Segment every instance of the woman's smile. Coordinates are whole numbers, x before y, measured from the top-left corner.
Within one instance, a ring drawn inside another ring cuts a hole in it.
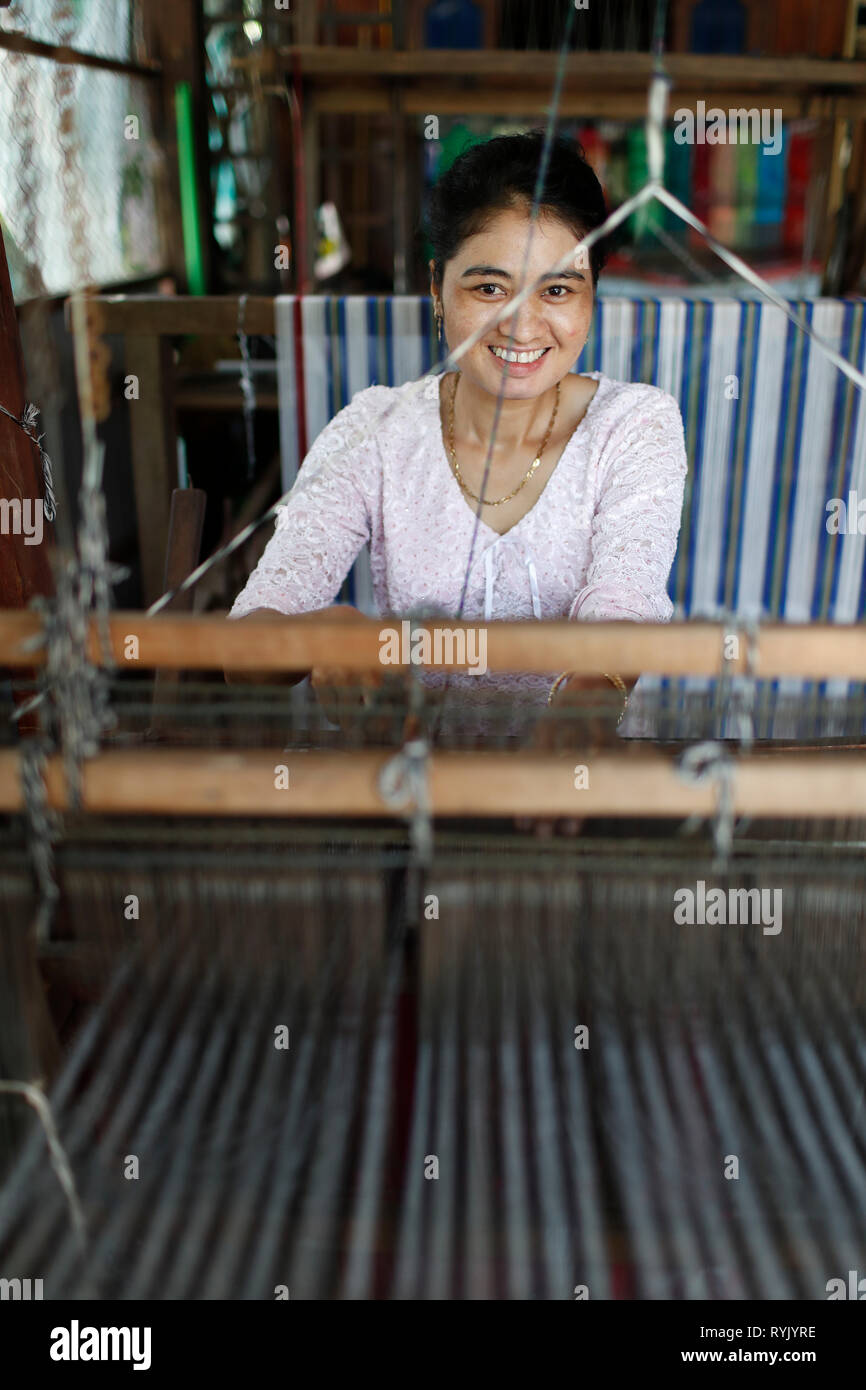
[[[503,347],[488,345],[490,351],[507,373],[508,377],[525,377],[530,375],[541,367],[546,355],[551,348],[542,348],[529,351],[525,350],[507,349]]]

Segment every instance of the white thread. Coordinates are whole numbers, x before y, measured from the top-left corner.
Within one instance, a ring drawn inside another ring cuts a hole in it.
[[[415,738],[406,743],[403,749],[386,762],[379,775],[378,786],[383,800],[390,809],[400,811],[410,817],[413,849],[418,862],[428,863],[432,856],[433,844],[428,775],[429,748],[426,739]]]
[[[73,1172],[58,1135],[49,1103],[40,1084],[0,1080],[0,1091],[19,1095],[36,1110],[44,1131],[52,1165],[68,1203],[73,1228],[83,1248],[86,1243],[86,1226],[83,1210],[76,1190]]]

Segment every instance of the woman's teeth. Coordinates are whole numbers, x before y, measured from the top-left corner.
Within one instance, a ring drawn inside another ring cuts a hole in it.
[[[509,363],[518,364],[525,364],[537,361],[548,349],[546,348],[530,352],[523,352],[511,351],[501,348],[495,347],[491,347],[491,351],[499,358]]]

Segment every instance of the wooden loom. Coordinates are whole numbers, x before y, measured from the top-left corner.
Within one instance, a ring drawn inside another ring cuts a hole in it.
[[[67,813],[57,857],[64,917],[39,949],[43,965],[81,963],[83,947],[108,946],[108,984],[50,1094],[75,1202],[71,1202],[35,1125],[0,1196],[0,1268],[46,1280],[47,1297],[275,1297],[492,1297],[701,1297],[821,1297],[826,1279],[856,1265],[866,1230],[861,835],[815,836],[818,852],[798,833],[719,867],[700,842],[627,833],[625,822],[730,816],[832,823],[866,814],[863,712],[857,734],[802,746],[727,743],[728,760],[689,777],[676,760],[683,745],[594,747],[578,721],[557,751],[436,746],[425,752],[426,784],[395,805],[380,779],[419,730],[401,721],[373,746],[269,746],[249,713],[256,746],[189,747],[164,722],[158,744],[124,726],[81,766],[81,802],[71,805],[61,747],[43,766],[47,806]],[[723,661],[727,625],[490,624],[487,664],[496,671],[611,670],[681,676],[866,680],[866,636],[861,628],[772,626],[740,635],[741,654]],[[380,621],[338,630],[325,620],[283,623],[116,613],[108,621],[116,671],[304,670],[319,662],[359,671],[378,667]],[[674,887],[712,873],[730,886],[784,884],[787,929],[779,937],[680,927],[671,914]],[[390,821],[423,812],[439,823],[423,883],[437,899],[433,918],[408,889],[408,867],[387,858],[401,837],[389,828],[377,839],[356,821]],[[503,834],[502,817],[576,814],[611,821],[613,836],[544,848]],[[25,671],[44,658],[37,613],[0,614],[0,665]],[[31,885],[4,852],[0,888],[7,914],[2,949],[30,946]],[[14,827],[24,806],[21,748],[0,748],[0,807]],[[722,1161],[733,1152],[743,1164],[743,1187],[721,1181]],[[20,1048],[11,1078],[33,1086],[39,1074]],[[148,342],[142,375],[158,382],[156,341]],[[449,834],[445,822],[473,818],[487,829]],[[574,789],[574,760],[587,759],[589,785]],[[125,1182],[122,1160],[140,1162],[141,1182]],[[274,1051],[274,1028],[291,1032],[284,1057]],[[274,764],[288,764],[289,787],[274,787]],[[131,894],[143,911],[129,923],[121,909]],[[92,628],[90,661],[107,659]],[[166,504],[168,474],[155,460]],[[441,1170],[425,1184],[431,1155]]]
[[[56,848],[60,899],[51,939],[33,942],[33,890],[21,865],[22,745],[0,748],[0,892],[13,1005],[0,1032],[5,1075],[20,1086],[57,1075],[48,1097],[76,1203],[71,1204],[37,1122],[23,1127],[20,1100],[0,1096],[0,1142],[10,1174],[0,1193],[0,1263],[21,1277],[46,1278],[46,1297],[293,1298],[566,1298],[819,1297],[828,1278],[855,1266],[866,1206],[866,1130],[860,1117],[864,1081],[862,820],[866,818],[863,712],[852,699],[854,734],[801,742],[715,743],[728,762],[684,776],[683,739],[596,747],[578,720],[554,750],[430,744],[424,785],[394,804],[381,778],[420,729],[402,716],[369,746],[334,737],[307,745],[266,737],[243,687],[226,692],[248,727],[215,749],[202,725],[192,746],[182,735],[189,708],[157,722],[158,700],[183,696],[183,685],[145,683],[153,719],[113,731],[81,768],[81,803],[70,807],[62,748],[45,760],[46,804],[65,813]],[[487,625],[487,664],[492,671],[611,670],[726,679],[866,680],[866,631],[861,627],[527,623]],[[135,671],[305,670],[318,663],[358,671],[378,667],[381,620],[340,627],[322,618],[236,621],[172,613],[112,613],[107,621],[117,703]],[[770,882],[785,894],[785,931],[676,924],[671,909],[677,887],[703,879],[747,894]],[[63,981],[89,986],[87,1021],[56,1074],[33,1028],[33,954],[54,996]],[[23,672],[45,660],[38,612],[0,613],[0,665]],[[725,814],[766,821],[775,840],[736,837],[727,863],[675,823]],[[578,814],[609,824],[609,833],[544,844],[510,833],[502,818]],[[423,813],[436,823],[432,855],[421,864],[399,821]],[[719,1183],[723,1157],[742,1161],[744,1184]],[[141,1182],[125,1181],[121,1158],[140,1161]],[[93,622],[88,658],[107,662]],[[575,761],[589,766],[589,785],[575,790]],[[287,1029],[286,1058],[275,1052],[274,1029]],[[441,1166],[437,1187],[424,1177],[432,1155]],[[275,765],[288,766],[289,787],[275,788]]]
[[[377,788],[376,775],[388,758],[387,752],[305,752],[291,768],[291,795],[273,788],[274,750],[211,751],[148,748],[104,751],[85,766],[82,809],[103,812],[222,815],[327,816],[381,816],[389,810]],[[720,676],[722,667],[760,679],[794,676],[815,680],[866,680],[866,631],[861,626],[771,625],[761,629],[749,652],[744,634],[740,656],[724,664],[721,655],[729,627],[707,623],[672,625],[630,624],[488,624],[488,666],[495,671],[619,670],[628,673],[649,670],[671,676]],[[138,638],[136,669],[301,671],[338,660],[347,671],[377,669],[381,623],[372,619],[351,629],[324,620],[229,623],[217,616],[115,614],[110,619],[112,654],[118,667],[130,666],[124,655],[128,636]],[[789,743],[775,753],[769,746],[738,756],[733,780],[733,810],[742,815],[835,817],[866,815],[866,743],[799,751]],[[563,767],[563,755],[528,751],[513,753],[430,753],[430,809],[434,816],[574,815],[574,785],[555,775]],[[678,775],[672,755],[629,748],[595,753],[590,786],[580,793],[581,814],[668,817],[711,814],[715,799],[712,785],[690,785]],[[0,615],[0,665],[30,667],[40,618],[24,611]],[[0,810],[13,811],[22,807],[15,750],[0,750]],[[49,761],[46,777],[49,805],[59,809],[66,803],[59,757]],[[94,631],[90,657],[101,660]]]
[[[699,776],[679,764],[689,738],[594,744],[587,725],[563,718],[558,748],[431,741],[402,798],[386,795],[383,777],[425,728],[404,710],[371,740],[269,737],[244,689],[225,692],[243,727],[212,745],[193,695],[185,703],[181,672],[302,671],[318,664],[377,669],[382,621],[337,627],[326,620],[228,621],[172,612],[110,614],[111,687],[122,723],[81,766],[80,802],[71,806],[62,745],[42,765],[46,806],[65,813],[56,840],[57,914],[48,939],[33,940],[34,893],[21,851],[25,742],[0,748],[0,899],[6,1003],[0,1021],[2,1080],[39,1095],[44,1077],[68,1179],[16,1095],[0,1095],[0,1266],[46,1282],[46,1297],[250,1298],[489,1297],[820,1297],[827,1279],[857,1264],[866,1206],[866,1132],[860,1116],[864,1081],[862,820],[866,818],[864,713],[852,697],[853,733],[805,741],[721,740]],[[866,633],[861,627],[773,625],[739,632],[739,654],[724,658],[736,622],[673,625],[530,623],[487,626],[491,671],[612,670],[716,678],[866,681]],[[739,894],[781,884],[787,925],[778,937],[756,926],[683,928],[671,918],[674,892],[703,878]],[[39,613],[0,613],[0,665],[27,675],[45,660]],[[36,962],[54,1005],[68,986],[88,1007],[61,1068],[39,991]],[[578,815],[604,823],[605,833],[545,843],[512,833],[502,819]],[[767,837],[736,835],[727,861],[677,823],[739,817],[766,822]],[[144,722],[124,718],[123,687],[138,671],[153,671]],[[399,822],[429,816],[436,831],[426,860]],[[196,551],[202,499],[177,493]],[[718,1182],[723,1156],[742,1159],[743,1187]],[[92,622],[88,658],[101,666],[108,659]],[[141,1182],[124,1180],[121,1156],[141,1162]],[[164,589],[190,571],[170,558]],[[274,1050],[275,1027],[291,1038],[285,1058]],[[575,761],[588,765],[588,785],[575,790]],[[441,1164],[437,1187],[424,1179],[431,1155]],[[275,765],[290,771],[286,790],[274,786]]]
[[[717,783],[682,779],[674,748],[537,751],[430,750],[428,804],[438,827],[419,898],[399,832],[357,826],[397,817],[378,780],[401,746],[394,747],[323,749],[110,746],[88,762],[59,855],[65,922],[42,956],[66,967],[88,947],[90,971],[108,954],[103,989],[49,1096],[77,1204],[65,1196],[34,1122],[0,1196],[0,1260],[23,1277],[45,1277],[47,1298],[815,1298],[852,1264],[864,1232],[866,1164],[862,853],[849,826],[835,844],[821,837],[820,822],[866,816],[864,740],[736,753],[730,783],[734,812],[789,825],[786,841],[751,844],[720,866],[703,842],[636,831],[629,821],[718,814]],[[332,623],[112,614],[111,651],[119,664],[131,633],[148,668],[303,669],[319,660],[365,669],[377,661],[379,622],[337,631]],[[718,675],[725,631],[721,625],[523,624],[488,626],[490,668],[548,670],[575,666]],[[865,677],[866,643],[862,629],[772,627],[743,638],[734,669],[747,674]],[[785,928],[676,925],[670,909],[677,886],[703,878],[732,890],[774,884],[785,897]],[[575,807],[612,825],[609,837],[538,843],[498,825],[508,815],[574,815]],[[29,612],[0,619],[0,661],[22,662],[40,619]],[[0,753],[0,808],[21,810],[17,751]],[[0,894],[9,893],[9,939],[26,935],[26,916],[1,861]],[[53,757],[45,770],[49,804],[66,806],[63,768]],[[589,763],[590,787],[575,792],[571,775],[576,757]],[[290,767],[289,789],[274,791],[276,762]],[[142,918],[126,923],[121,906],[135,893]],[[814,839],[791,827],[791,816],[812,821]],[[122,1176],[130,1155],[140,1164],[140,1182]],[[741,1182],[725,1181],[724,1163],[741,1164]]]

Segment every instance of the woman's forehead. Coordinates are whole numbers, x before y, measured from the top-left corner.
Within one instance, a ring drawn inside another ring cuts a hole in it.
[[[476,259],[479,253],[495,248],[499,257],[522,264],[527,248],[531,259],[549,259],[551,253],[564,254],[575,241],[575,231],[556,214],[541,210],[534,219],[529,212],[510,207],[490,213],[480,228],[461,242],[453,258],[463,264]],[[505,259],[499,262],[505,266]]]
[[[459,274],[466,274],[466,268],[476,264],[489,270],[500,268],[516,275],[522,271],[528,251],[530,268],[539,265],[548,267],[564,257],[577,240],[576,232],[556,215],[542,210],[534,220],[527,209],[506,209],[491,212],[481,228],[465,239],[458,248],[452,262]]]

